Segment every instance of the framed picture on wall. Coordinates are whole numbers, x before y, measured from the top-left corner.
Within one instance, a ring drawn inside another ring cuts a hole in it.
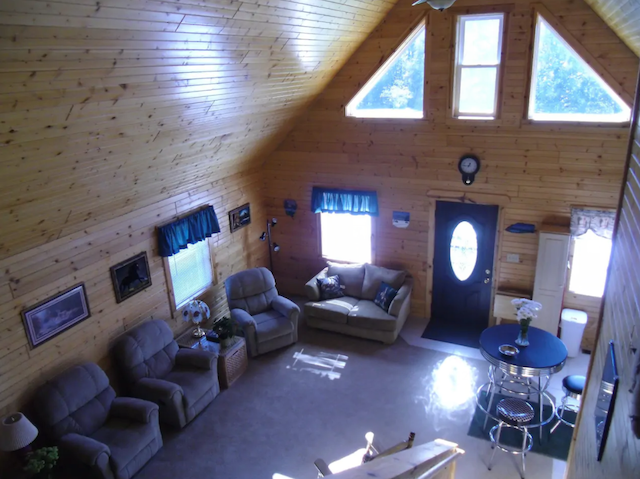
[[[229,212],[229,216],[230,228],[232,233],[250,224],[251,222],[250,208],[250,204],[248,203]]]
[[[65,291],[45,300],[22,312],[23,321],[29,342],[32,349],[40,345],[78,323],[90,317],[90,312],[84,284],[79,284]]]
[[[141,253],[122,262],[110,268],[113,285],[117,303],[119,303],[152,285],[146,251]]]

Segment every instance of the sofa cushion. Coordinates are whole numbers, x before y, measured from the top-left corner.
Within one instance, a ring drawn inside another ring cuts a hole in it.
[[[329,262],[327,276],[339,275],[341,285],[345,285],[343,291],[346,296],[361,298],[364,277],[365,275],[365,268],[363,264],[353,265],[346,265],[333,263]]]
[[[374,300],[382,282],[386,283],[396,290],[398,290],[402,285],[406,276],[406,271],[401,271],[393,270],[369,264],[364,264],[364,277],[361,296],[361,299]]]
[[[270,340],[276,338],[290,334],[293,332],[294,327],[291,321],[276,310],[271,310],[258,314],[253,317],[256,323],[256,333],[259,343],[265,342]]]
[[[359,301],[358,299],[348,296],[327,300],[320,302],[310,302],[305,304],[305,315],[341,324],[347,324],[347,316],[352,309]]]
[[[176,367],[173,371],[168,374],[164,379],[169,382],[177,384],[182,388],[183,392],[184,401],[187,407],[192,407],[212,386],[212,382],[206,380],[205,373],[202,369],[191,367]]]
[[[391,331],[395,330],[397,318],[390,315],[384,311],[373,302],[368,300],[360,300],[349,313],[347,320],[347,324],[351,326],[366,329],[374,330]]]
[[[386,283],[382,282],[379,288],[373,303],[381,308],[384,312],[389,312],[389,307],[391,303],[397,294],[399,292]]]
[[[320,292],[320,299],[323,300],[336,298],[343,297],[344,295],[341,289],[341,286],[339,276],[336,275],[325,278],[318,278],[317,282]]]

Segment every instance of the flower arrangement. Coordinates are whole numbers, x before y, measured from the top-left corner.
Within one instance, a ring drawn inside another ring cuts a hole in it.
[[[215,322],[212,327],[213,330],[218,336],[220,339],[222,347],[232,342],[237,329],[235,321],[229,317],[225,316]]]
[[[197,326],[193,332],[193,336],[200,338],[206,334],[204,330],[201,330],[200,323],[209,319],[210,317],[210,310],[207,304],[200,300],[192,300],[187,304],[183,310],[183,320],[186,322],[191,321]]]
[[[26,457],[26,464],[23,469],[29,474],[38,475],[38,474],[42,477],[50,478],[53,470],[57,463],[59,456],[57,447],[44,447],[30,452]]]
[[[529,346],[528,337],[528,329],[531,321],[537,318],[537,313],[542,309],[542,305],[538,302],[524,298],[512,299],[511,303],[516,308],[517,314],[516,314],[520,327],[520,331],[515,343],[521,346]]]

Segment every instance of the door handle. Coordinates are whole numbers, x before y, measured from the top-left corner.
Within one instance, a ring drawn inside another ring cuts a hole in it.
[[[487,284],[490,282],[490,278],[485,278],[484,283]]]

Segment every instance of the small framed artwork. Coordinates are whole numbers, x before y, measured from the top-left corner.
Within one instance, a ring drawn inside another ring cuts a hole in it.
[[[232,233],[250,224],[251,222],[250,208],[250,204],[248,203],[229,212],[229,216],[230,228]]]
[[[117,303],[119,303],[152,285],[146,251],[141,253],[118,264],[110,268],[113,285]]]
[[[51,298],[47,299],[28,309],[22,311],[23,320],[27,335],[32,349],[40,345],[78,323],[90,317],[90,312],[85,291],[84,284],[79,284]]]

